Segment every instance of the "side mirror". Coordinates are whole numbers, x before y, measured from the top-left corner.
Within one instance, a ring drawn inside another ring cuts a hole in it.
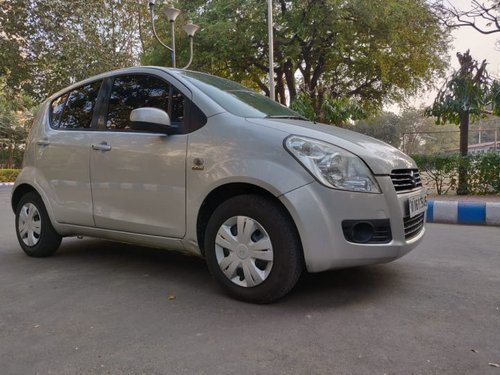
[[[178,129],[177,127],[172,125],[168,114],[164,111],[157,108],[147,107],[146,107],[133,110],[130,115],[130,125],[131,129],[141,131],[171,135],[176,133]]]

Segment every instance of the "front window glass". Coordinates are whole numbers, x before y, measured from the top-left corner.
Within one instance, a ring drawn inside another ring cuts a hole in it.
[[[60,116],[59,124],[55,125],[60,129],[81,129],[90,128],[92,121],[95,105],[102,81],[97,81],[76,89],[70,92]],[[58,114],[61,111],[60,106],[62,103],[62,96],[53,103],[53,116]],[[61,102],[56,102],[60,99],[61,99]],[[56,104],[54,108],[54,103]]]
[[[172,124],[182,124],[184,117],[184,97],[177,89],[160,79],[152,76],[142,75],[128,75],[115,78],[109,101],[108,114],[106,124],[107,129],[122,130],[130,130],[130,114],[134,109],[146,107],[154,107],[165,111],[169,114]]]
[[[238,116],[260,118],[268,117],[281,118],[302,118],[300,115],[275,101],[268,98],[232,81],[207,74],[187,71],[182,73],[187,79],[226,110]]]

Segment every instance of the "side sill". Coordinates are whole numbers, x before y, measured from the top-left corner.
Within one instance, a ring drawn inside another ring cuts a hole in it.
[[[174,251],[192,255],[200,255],[192,251],[187,250],[183,245],[181,239],[149,235],[112,230],[58,223],[55,228],[61,235],[69,237],[78,235],[115,241],[125,243]]]

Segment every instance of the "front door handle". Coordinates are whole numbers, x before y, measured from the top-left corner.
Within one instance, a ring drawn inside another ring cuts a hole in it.
[[[46,146],[50,144],[50,143],[48,139],[49,138],[43,138],[37,141],[38,146],[39,145],[42,146]]]
[[[101,142],[100,144],[94,145],[93,143],[92,148],[93,150],[104,151],[110,151],[112,147],[105,142]]]

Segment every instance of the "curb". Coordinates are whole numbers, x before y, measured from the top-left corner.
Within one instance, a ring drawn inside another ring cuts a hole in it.
[[[477,225],[481,225],[500,226],[500,203],[494,202],[450,201],[428,200],[427,217],[427,222],[438,223]]]
[[[5,186],[13,186],[14,184],[14,182],[0,182],[0,187]]]

